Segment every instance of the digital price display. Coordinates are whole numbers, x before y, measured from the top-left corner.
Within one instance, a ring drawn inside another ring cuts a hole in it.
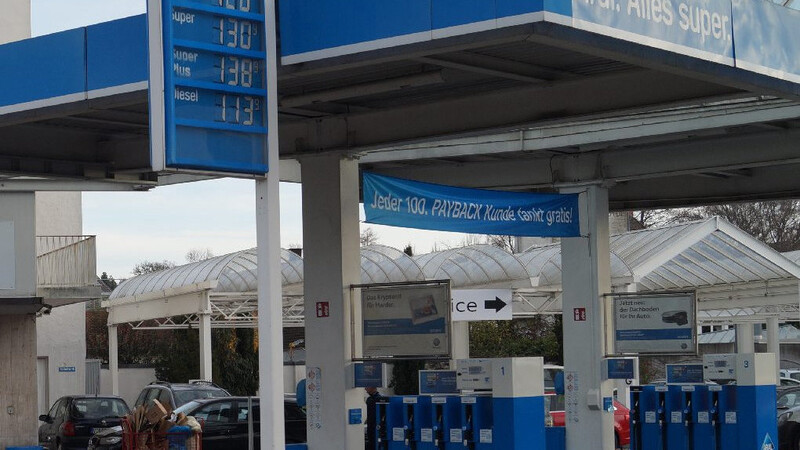
[[[264,0],[162,0],[161,6],[163,39],[164,89],[164,168],[249,174],[265,174],[268,170],[267,145],[267,101],[266,78],[267,65]]]

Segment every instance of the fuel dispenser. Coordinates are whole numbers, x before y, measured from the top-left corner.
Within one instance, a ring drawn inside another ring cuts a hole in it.
[[[430,420],[430,428],[422,428],[420,431],[420,450],[450,450],[463,448],[461,436],[460,403],[460,398],[453,396],[437,396],[431,397]],[[453,431],[456,431],[456,439],[452,440],[450,438]]]
[[[774,406],[776,399],[775,387],[776,377],[773,354],[726,354],[722,355],[705,355],[703,364],[693,368],[688,365],[678,365],[684,375],[689,374],[693,376],[673,380],[667,367],[667,380],[670,385],[642,386],[632,391],[631,430],[631,450],[738,450],[749,449],[774,450],[777,446],[777,424]],[[720,384],[708,385],[705,380],[715,381]]]
[[[712,399],[715,392],[718,411],[718,446],[721,450],[756,449],[777,449],[777,420],[775,411],[776,397],[776,384],[775,355],[770,353],[752,353],[740,354],[705,355],[703,363],[705,375],[707,379],[724,383],[736,382],[721,386],[721,390],[712,392]]]
[[[393,438],[397,436],[396,432],[399,428],[402,436],[402,428],[397,427],[402,424],[402,397],[392,397],[376,403],[376,413],[375,442],[378,450],[389,450],[397,447],[391,446],[393,443]]]
[[[464,447],[477,450],[486,449],[518,450],[544,448],[545,441],[544,418],[544,366],[542,358],[499,358],[488,360],[459,360],[457,366],[457,381],[461,390],[471,390],[475,392],[491,392],[491,395],[470,395],[462,396],[462,424]]]
[[[476,450],[487,450],[493,448],[493,431],[492,398],[486,395],[470,395],[461,397],[461,413],[463,449]]]
[[[666,386],[646,386],[636,387],[631,390],[631,450],[664,450],[665,446],[664,419]]]

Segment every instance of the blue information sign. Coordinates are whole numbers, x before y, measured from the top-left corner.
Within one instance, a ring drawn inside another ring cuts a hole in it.
[[[703,364],[666,364],[666,380],[667,384],[704,384],[704,377]]]
[[[380,362],[361,362],[354,364],[354,384],[356,388],[377,387],[385,387],[384,365]]]
[[[163,134],[164,168],[259,175],[268,172],[267,143],[267,49],[264,0],[162,0],[161,9],[163,40],[163,98],[164,130]],[[151,72],[151,89],[157,88]]]
[[[456,381],[456,371],[442,370],[421,370],[418,372],[419,380],[419,394],[424,395],[453,394],[459,394]]]
[[[626,380],[635,378],[635,369],[634,360],[630,358],[611,358],[606,360],[607,364],[607,379],[619,379]]]

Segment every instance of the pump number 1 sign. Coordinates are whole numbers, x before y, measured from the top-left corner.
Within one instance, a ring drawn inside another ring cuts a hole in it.
[[[152,165],[155,171],[209,172],[230,175],[263,175],[268,171],[267,150],[267,71],[271,70],[268,64],[267,25],[265,0],[148,0],[148,20],[150,47],[150,101]]]

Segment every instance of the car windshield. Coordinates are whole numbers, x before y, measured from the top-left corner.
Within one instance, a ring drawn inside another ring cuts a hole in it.
[[[793,372],[789,374],[789,377],[796,380],[800,381],[800,372]]]
[[[781,394],[779,394],[777,401],[777,406],[780,408],[792,408],[796,406],[800,406],[800,391],[796,390],[792,390],[792,391]]]
[[[210,389],[206,388],[204,389],[196,389],[178,390],[174,391],[176,406],[181,406],[195,399],[227,397],[230,395],[222,389]]]
[[[96,419],[122,417],[128,414],[129,410],[126,404],[121,399],[105,398],[83,398],[83,399],[74,399],[71,408],[72,416],[78,419]]]

